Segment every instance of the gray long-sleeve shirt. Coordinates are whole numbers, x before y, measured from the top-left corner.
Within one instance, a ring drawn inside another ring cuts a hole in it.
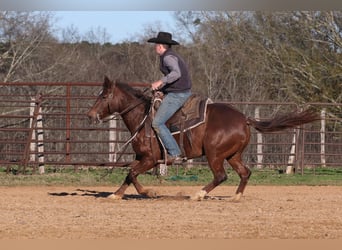
[[[181,70],[180,70],[177,57],[176,57],[172,55],[166,55],[163,60],[164,60],[165,67],[166,66],[171,70],[170,73],[163,77],[162,77],[161,81],[162,79],[163,84],[169,84],[174,82],[180,78],[181,76]]]

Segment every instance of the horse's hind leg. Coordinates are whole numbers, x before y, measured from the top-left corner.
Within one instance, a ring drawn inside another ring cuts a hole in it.
[[[251,173],[250,169],[245,166],[242,162],[241,155],[240,153],[236,153],[232,158],[228,159],[229,164],[230,164],[235,171],[236,171],[240,178],[240,182],[238,188],[237,187],[235,198],[234,196],[233,201],[239,201],[244,191],[250,177]]]

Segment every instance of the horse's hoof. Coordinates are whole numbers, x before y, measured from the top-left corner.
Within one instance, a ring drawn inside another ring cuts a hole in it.
[[[159,195],[158,194],[155,190],[151,189],[147,189],[143,194],[144,195],[147,197],[151,198],[155,198]]]
[[[242,196],[242,193],[239,193],[235,195],[231,200],[233,202],[239,202]]]
[[[122,198],[123,197],[115,194],[112,194],[108,196],[109,199],[116,200],[121,200]]]
[[[200,191],[195,194],[195,195],[191,197],[191,200],[195,201],[199,201],[203,200],[206,195],[207,195],[207,192],[204,190],[200,190]]]

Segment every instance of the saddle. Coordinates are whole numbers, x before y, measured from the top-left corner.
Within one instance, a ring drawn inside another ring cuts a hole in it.
[[[185,132],[194,128],[205,122],[207,104],[212,102],[211,100],[198,94],[192,94],[188,99],[181,109],[176,112],[166,123],[166,125],[170,130],[172,134],[178,134],[182,132]]]
[[[173,135],[180,134],[179,145],[183,155],[185,156],[185,152],[183,144],[184,133],[186,134],[188,139],[191,145],[191,137],[190,130],[204,123],[205,122],[207,105],[213,102],[208,97],[204,97],[194,92],[188,99],[185,103],[166,123],[166,125],[169,129]],[[151,120],[153,120],[155,112],[158,109],[163,98],[163,94],[160,92],[156,92],[154,97],[153,104],[153,108],[151,116]]]

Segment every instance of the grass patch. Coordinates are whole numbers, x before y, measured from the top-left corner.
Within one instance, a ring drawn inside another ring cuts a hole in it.
[[[34,174],[31,169],[24,174],[17,174],[14,167],[8,175],[5,167],[0,167],[0,186],[27,186],[40,185],[51,186],[55,185],[68,186],[110,186],[122,184],[128,173],[128,168],[116,168],[110,173],[105,168],[92,168],[82,169],[75,171],[74,168],[63,168],[45,167],[46,173],[42,175]],[[314,169],[305,169],[303,176],[299,173],[289,175],[281,173],[277,170],[267,169],[259,170],[253,169],[249,185],[311,185],[315,186],[320,185],[342,185],[342,168],[318,168]],[[138,179],[142,185],[149,185],[153,186],[164,185],[175,185],[179,186],[184,185],[205,185],[212,181],[213,177],[209,167],[200,166],[189,169],[181,167],[169,167],[167,176],[158,176],[153,174],[153,170],[139,176]],[[227,168],[228,180],[221,185],[238,185],[239,181],[239,176],[231,168]]]

